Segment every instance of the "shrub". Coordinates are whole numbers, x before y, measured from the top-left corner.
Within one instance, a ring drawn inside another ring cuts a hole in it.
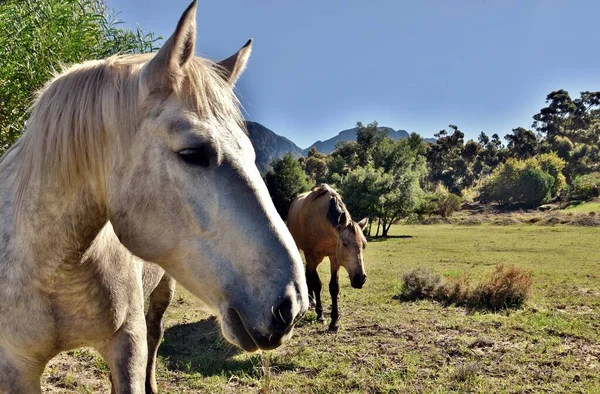
[[[449,193],[447,197],[441,201],[438,206],[438,212],[440,216],[445,217],[450,217],[455,212],[459,210],[462,204],[462,200],[459,196],[452,193]]]
[[[470,279],[465,274],[453,279],[439,287],[434,297],[440,302],[446,305],[455,304],[461,306],[469,306],[472,293]]]
[[[530,293],[532,282],[531,273],[513,266],[506,268],[503,264],[498,264],[489,279],[478,285],[473,292],[471,302],[473,307],[481,307],[486,309],[497,310],[505,308],[518,308],[522,307]]]
[[[531,273],[513,266],[507,267],[499,263],[489,278],[474,287],[468,277],[464,274],[444,283],[439,275],[424,269],[417,269],[404,274],[402,290],[398,299],[406,301],[425,299],[435,300],[445,305],[455,305],[475,309],[485,309],[494,311],[511,308],[522,308],[530,293],[532,282]]]
[[[569,194],[569,199],[589,200],[600,196],[600,171],[595,173],[578,176],[573,180]]]
[[[466,188],[461,191],[461,196],[464,203],[472,204],[478,198],[478,194],[479,194],[476,188],[472,187],[470,188]]]
[[[459,210],[462,204],[462,199],[457,195],[449,192],[449,190],[444,185],[439,183],[433,192],[427,193],[421,198],[416,210],[416,212],[419,216],[437,214],[445,218],[450,217],[455,212]]]
[[[425,269],[418,269],[406,273],[403,277],[403,287],[400,295],[400,299],[408,301],[412,301],[422,299],[429,299],[433,298],[442,281],[440,275],[434,273]]]
[[[545,172],[540,168],[531,167],[525,169],[520,175],[515,193],[517,201],[533,206],[537,206],[543,203],[547,202],[551,199],[554,182],[554,178],[549,174]]]
[[[505,163],[500,165],[491,175],[482,181],[480,188],[480,201],[495,201],[506,204],[511,203],[521,203],[532,206],[536,206],[549,201],[558,196],[565,187],[565,176],[561,173],[566,163],[554,153],[540,155],[526,160],[508,159]]]

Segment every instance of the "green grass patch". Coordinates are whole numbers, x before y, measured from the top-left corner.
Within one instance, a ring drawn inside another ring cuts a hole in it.
[[[162,393],[198,392],[207,393],[389,393],[422,392],[432,393],[467,392],[496,393],[532,392],[600,392],[600,227],[514,225],[500,226],[484,224],[478,226],[440,225],[422,226],[393,226],[390,239],[370,242],[366,250],[366,270],[369,278],[363,290],[351,289],[346,273],[340,276],[340,331],[329,334],[326,323],[317,322],[312,312],[298,325],[293,338],[285,346],[270,352],[266,366],[262,354],[248,355],[229,345],[222,339],[217,325],[198,300],[181,288],[167,313],[165,338],[159,353],[158,382]],[[404,273],[423,267],[450,279],[466,273],[475,284],[492,274],[498,263],[532,272],[532,288],[530,296],[522,309],[496,312],[474,311],[430,301],[401,302],[393,297],[398,295]],[[83,364],[72,370],[53,365],[46,375],[44,388],[62,392],[51,380],[53,376],[73,375],[64,377],[62,385],[73,387],[93,387],[93,392],[106,391],[108,374],[93,357],[74,354],[68,360]],[[319,268],[322,283],[329,282],[329,265],[326,260]],[[331,302],[324,284],[323,296],[326,320]],[[89,370],[97,371],[96,382],[90,381]]]

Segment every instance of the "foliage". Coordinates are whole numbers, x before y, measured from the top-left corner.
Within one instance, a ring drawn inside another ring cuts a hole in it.
[[[327,159],[327,155],[324,154],[317,151],[315,147],[312,147],[309,151],[306,158],[302,157],[299,160],[301,165],[307,176],[311,179],[312,183],[316,184],[325,183],[327,180],[328,168]]]
[[[482,184],[480,198],[485,201],[496,201],[502,203],[522,203],[532,207],[547,202],[556,197],[563,190],[565,183],[564,177],[561,172],[565,164],[555,153],[539,155],[524,161],[511,158],[497,168]]]
[[[532,284],[532,274],[514,266],[505,267],[503,264],[498,264],[493,272],[488,279],[481,283],[474,289],[471,302],[473,306],[482,307],[493,310],[499,310],[505,308],[522,308],[530,293]]]
[[[402,278],[403,282],[402,289],[399,298],[404,301],[413,301],[423,299],[431,299],[435,298],[436,292],[442,282],[441,276],[430,271],[430,270],[419,268],[405,273]]]
[[[563,173],[566,163],[563,159],[559,157],[555,152],[538,155],[536,159],[539,164],[541,170],[551,175],[554,180],[550,193],[551,197],[559,196],[562,191],[566,188],[566,179]]]
[[[502,264],[498,264],[490,276],[476,286],[472,285],[470,279],[465,275],[461,275],[456,278],[447,281],[443,281],[440,276],[422,268],[411,271],[403,275],[403,284],[399,299],[406,301],[412,301],[422,299],[430,299],[438,301],[446,305],[453,305],[463,306],[474,309],[486,309],[494,311],[509,308],[519,309],[523,306],[531,292],[532,280],[532,273],[513,266],[506,267]]]
[[[571,198],[575,200],[589,200],[600,196],[600,172],[589,174],[576,177],[574,180],[569,193]]]
[[[138,28],[134,31],[119,27],[120,22],[101,0],[47,0],[29,1],[9,0],[0,2],[0,80],[0,153],[7,149],[18,137],[22,132],[34,94],[51,77],[54,70],[59,70],[63,64],[70,64],[87,60],[100,59],[118,53],[139,53],[154,51],[159,39],[151,32],[147,33]]]
[[[508,156],[520,159],[526,159],[534,156],[538,151],[539,142],[536,134],[532,131],[519,126],[518,128],[512,130],[512,134],[508,134],[504,137],[508,142],[507,146]]]
[[[310,189],[310,184],[299,162],[290,154],[286,154],[283,158],[275,159],[272,163],[272,170],[267,173],[265,177],[265,182],[275,206],[281,217],[285,220],[287,219],[288,211],[292,203],[298,195]]]
[[[450,193],[448,189],[440,182],[436,187],[434,191],[423,194],[416,212],[419,216],[436,214],[446,218],[451,216],[455,212],[459,210],[462,204],[462,198],[456,194]]]
[[[382,228],[382,236],[386,237],[390,227],[393,223],[414,213],[418,206],[422,191],[420,183],[426,176],[425,149],[422,139],[414,135],[407,139],[395,141],[388,138],[376,128],[378,124],[372,123],[362,130],[359,122],[359,136],[362,135],[360,142],[341,145],[331,155],[330,163],[337,163],[329,166],[330,178],[338,188],[351,213],[357,217],[369,216],[378,218]],[[343,156],[351,158],[352,166],[341,166],[337,164]],[[354,158],[358,159],[355,163]]]
[[[441,201],[438,207],[438,211],[439,215],[445,218],[452,216],[452,214],[460,209],[462,202],[461,197],[452,193],[449,193],[446,198]]]
[[[338,190],[341,194],[346,205],[353,216],[356,217],[375,216],[379,211],[382,196],[392,187],[393,179],[380,168],[376,169],[370,165],[365,167],[357,167],[345,176],[338,186]]]

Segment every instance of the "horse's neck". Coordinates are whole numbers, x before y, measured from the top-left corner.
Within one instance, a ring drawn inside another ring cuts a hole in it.
[[[3,219],[0,225],[1,242],[4,247],[5,254],[1,256],[0,264],[19,266],[19,271],[26,274],[33,269],[40,277],[46,273],[53,272],[62,264],[78,263],[83,255],[106,222],[106,212],[85,189],[75,193],[66,193],[56,184],[42,185],[34,180],[27,186],[22,202],[18,208],[20,212],[16,215],[15,193],[16,179],[19,167],[19,156],[18,151],[10,154],[2,164],[0,172],[0,215]]]

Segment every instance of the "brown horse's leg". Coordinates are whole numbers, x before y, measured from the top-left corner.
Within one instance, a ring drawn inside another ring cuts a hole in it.
[[[321,301],[321,282],[317,270],[318,265],[320,264],[324,257],[313,253],[305,253],[306,259],[306,273],[307,283],[309,290],[309,294],[314,294],[315,304],[315,310],[317,314],[317,321],[323,321],[323,311]]]
[[[329,331],[337,331],[338,327],[337,323],[339,316],[338,304],[339,284],[339,266],[337,260],[335,256],[329,256],[331,267],[331,277],[329,285],[329,289],[331,297],[332,303],[331,318],[331,322],[329,326]]]
[[[149,297],[149,307],[146,316],[147,337],[148,351],[148,359],[146,373],[146,384],[145,382],[146,393],[156,394],[158,391],[156,380],[156,362],[157,354],[164,331],[162,325],[162,320],[165,312],[172,300],[175,288],[175,281],[165,273],[161,280]]]

